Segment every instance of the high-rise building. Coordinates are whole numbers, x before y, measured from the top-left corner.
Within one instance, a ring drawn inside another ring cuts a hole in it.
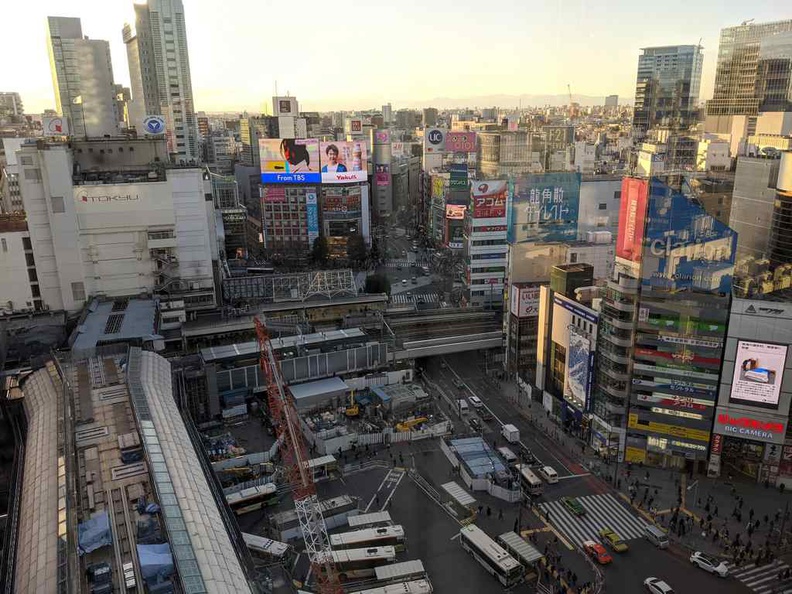
[[[19,121],[24,115],[24,107],[19,93],[15,92],[0,92],[0,120]]]
[[[116,111],[116,99],[109,45],[107,41],[89,39],[83,36],[80,19],[67,17],[48,17],[48,47],[57,113],[67,117],[71,126],[71,134],[76,137],[93,137],[114,136],[118,134],[118,115]]]
[[[438,109],[429,107],[431,108],[423,108],[422,121],[424,127],[429,127],[437,125],[437,121]]]
[[[619,96],[617,95],[610,95],[605,97],[605,105],[604,103],[605,108],[614,108],[618,107],[618,100]]]
[[[638,139],[644,138],[650,129],[661,126],[676,131],[684,131],[698,122],[698,104],[703,58],[702,47],[695,45],[644,48],[638,62],[633,123],[633,131]]]
[[[756,115],[760,110],[786,111],[792,99],[792,72],[790,68],[792,57],[792,19],[767,23],[744,23],[738,26],[722,29],[720,39],[713,95],[713,99],[707,102],[707,116]]]
[[[187,41],[184,6],[181,0],[149,0],[147,4],[134,4],[135,24],[124,24],[123,37],[127,49],[133,100],[130,106],[131,123],[141,132],[144,117],[151,115],[160,115],[165,118],[168,149],[175,159],[187,162],[200,160],[197,127],[193,97]]]
[[[393,118],[392,107],[390,103],[389,103],[382,106],[382,113],[383,123],[385,127],[389,126],[392,122]]]
[[[761,157],[738,157],[737,162],[729,225],[738,234],[737,253],[737,266],[744,266],[749,261],[761,261],[769,256],[769,231],[771,224],[776,193],[775,189],[778,176],[780,159]]]
[[[737,238],[733,230],[705,211],[701,205],[658,180],[624,178],[614,277],[603,293],[597,348],[598,359],[592,411],[611,455],[618,454],[629,462],[705,470],[728,322]]]

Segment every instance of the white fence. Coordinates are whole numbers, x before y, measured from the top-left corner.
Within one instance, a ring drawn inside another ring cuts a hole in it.
[[[422,430],[399,432],[389,428],[377,433],[365,433],[361,434],[352,432],[345,434],[339,434],[332,430],[314,434],[301,418],[301,426],[308,442],[314,446],[318,454],[324,455],[328,454],[337,455],[339,451],[344,452],[352,449],[353,444],[357,447],[368,445],[373,445],[414,441],[443,436],[450,432],[452,425],[450,421],[444,421]],[[323,437],[331,434],[333,437]]]
[[[279,443],[277,440],[268,451],[248,454],[241,456],[226,459],[213,462],[212,466],[215,471],[252,465],[268,462],[276,456],[279,447]]]

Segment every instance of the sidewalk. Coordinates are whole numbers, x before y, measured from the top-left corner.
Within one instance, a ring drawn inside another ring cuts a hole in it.
[[[721,556],[733,557],[735,548],[733,542],[736,535],[740,534],[740,543],[744,546],[750,539],[752,552],[770,543],[770,550],[778,552],[778,539],[782,526],[785,533],[792,531],[792,494],[759,484],[729,477],[710,478],[704,475],[688,476],[675,469],[664,469],[622,464],[618,464],[618,477],[616,463],[603,460],[582,440],[566,433],[547,413],[538,401],[529,402],[525,395],[520,396],[516,383],[509,381],[502,383],[502,390],[521,415],[527,419],[540,431],[562,447],[565,453],[580,461],[592,474],[599,477],[625,501],[648,521],[653,521],[669,532],[673,541],[689,550],[698,550]],[[676,507],[680,516],[687,517],[682,536],[669,530],[669,523]],[[748,524],[751,519],[754,526],[749,540]],[[655,514],[649,512],[650,505]],[[713,535],[717,531],[720,537]]]

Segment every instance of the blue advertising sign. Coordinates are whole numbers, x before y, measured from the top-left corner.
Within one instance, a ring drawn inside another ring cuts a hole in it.
[[[569,339],[567,359],[566,381],[564,390],[565,396],[570,397],[575,405],[584,410],[588,410],[589,404],[590,382],[592,363],[591,343],[588,337],[583,335],[581,331],[576,326],[570,325],[569,330]]]
[[[561,241],[574,241],[577,236],[581,175],[573,172],[560,172],[556,173],[530,174],[515,179],[508,239],[510,243]]]
[[[700,206],[657,179],[653,179],[650,184],[650,190],[642,259],[641,281],[643,286],[655,290],[704,292],[725,295],[730,294],[736,253],[737,233],[708,213]]]
[[[317,196],[316,191],[309,191],[305,193],[306,199],[306,211],[308,238],[309,246],[313,246],[314,242],[319,236],[319,222]]]

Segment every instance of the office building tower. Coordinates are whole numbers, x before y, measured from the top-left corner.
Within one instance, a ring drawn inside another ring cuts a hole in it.
[[[423,108],[422,121],[424,127],[429,127],[437,125],[437,121],[438,111],[436,108]]]
[[[769,231],[772,223],[774,203],[776,198],[776,186],[780,163],[780,159],[760,157],[738,157],[737,162],[729,225],[738,234],[737,253],[737,262],[738,268],[754,261],[761,261],[769,256]]]
[[[605,105],[604,103],[605,108],[618,108],[618,101],[619,95],[610,95],[605,97]]]
[[[162,115],[166,121],[166,136],[169,153],[178,161],[190,162],[200,160],[197,126],[194,106],[186,32],[185,15],[182,0],[151,0],[146,4],[134,4],[135,24],[124,24],[123,37],[127,50],[133,101],[130,110],[131,123],[142,133],[143,118],[150,115]]]
[[[389,126],[392,122],[393,116],[392,111],[392,107],[390,103],[389,103],[382,106],[382,116],[383,122],[382,122],[385,127]]]
[[[48,48],[57,112],[68,119],[74,137],[91,137],[116,136],[118,132],[118,115],[116,111],[116,99],[109,45],[107,41],[89,39],[83,36],[80,19],[67,17],[48,17]]]
[[[19,93],[15,92],[0,92],[0,121],[20,122],[24,115],[24,107]]]
[[[633,122],[634,135],[642,140],[653,127],[669,128],[673,131],[684,131],[698,122],[698,104],[703,58],[702,47],[695,45],[644,48],[638,64]]]
[[[239,134],[241,145],[240,163],[246,166],[260,168],[259,139],[266,138],[278,138],[278,118],[267,116],[261,116],[259,117],[243,117],[239,122]],[[198,118],[200,123],[202,118]]]
[[[622,202],[614,277],[604,290],[598,334],[596,378],[591,409],[596,421],[609,436],[606,441],[610,456],[624,456],[625,461],[705,471],[730,307],[737,237],[734,231],[703,210],[701,205],[657,180],[623,179]]]
[[[765,23],[746,23],[733,27],[725,28],[721,32],[713,95],[713,99],[707,102],[707,116],[756,115],[760,110],[783,111],[792,99],[790,83],[790,60],[792,56],[792,20]]]

